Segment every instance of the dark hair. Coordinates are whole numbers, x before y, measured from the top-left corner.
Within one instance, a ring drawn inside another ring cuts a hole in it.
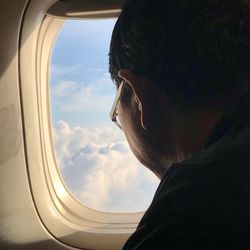
[[[248,79],[250,68],[250,1],[244,0],[127,0],[113,30],[109,57],[111,78],[116,81],[120,80],[118,74],[119,68],[126,68],[137,74],[148,77],[157,84],[161,84],[172,100],[177,104],[184,104],[190,107],[199,105],[224,94],[241,84]]]

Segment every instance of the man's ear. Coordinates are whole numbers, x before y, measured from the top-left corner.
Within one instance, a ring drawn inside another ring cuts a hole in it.
[[[135,96],[135,100],[138,106],[138,108],[141,114],[140,118],[142,127],[145,129],[149,128],[148,127],[148,123],[150,120],[149,113],[150,110],[147,109],[148,105],[149,102],[150,104],[152,100],[149,100],[151,97],[152,92],[149,89],[149,82],[146,78],[139,76],[136,74],[127,69],[120,69],[118,73],[119,77],[120,77],[128,84],[129,84],[134,92]]]

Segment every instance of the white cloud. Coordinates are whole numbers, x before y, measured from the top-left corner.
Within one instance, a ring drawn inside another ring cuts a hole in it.
[[[79,199],[87,205],[93,208],[103,210],[122,211],[132,211],[145,209],[149,204],[158,183],[157,178],[142,166],[139,163],[132,154],[122,134],[118,129],[106,128],[92,128],[72,127],[64,121],[59,121],[54,130],[54,139],[58,162],[65,180],[71,191]]]
[[[106,111],[106,107],[109,107],[111,104],[115,94],[115,88],[112,85],[109,74],[105,73],[98,79],[92,82],[85,82],[85,83],[70,81],[62,81],[55,85],[51,89],[51,94],[53,102],[56,103],[60,111],[67,113],[88,111],[89,112],[99,112]],[[112,87],[114,91],[110,91]]]
[[[76,92],[78,89],[79,88],[77,83],[72,81],[64,81],[60,82],[60,84],[56,85],[53,90],[53,96],[56,97],[64,97],[68,95],[68,94],[72,94]]]

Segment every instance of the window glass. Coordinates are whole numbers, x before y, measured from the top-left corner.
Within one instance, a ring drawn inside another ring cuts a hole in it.
[[[146,209],[150,203],[159,181],[153,174],[138,162],[131,152],[122,131],[110,121],[109,114],[115,95],[116,89],[110,78],[108,71],[108,53],[111,34],[115,22],[113,18],[103,20],[70,20],[65,22],[58,35],[52,51],[50,70],[50,84],[52,123],[54,145],[58,166],[69,191],[80,201],[91,208],[108,211],[136,211]]]

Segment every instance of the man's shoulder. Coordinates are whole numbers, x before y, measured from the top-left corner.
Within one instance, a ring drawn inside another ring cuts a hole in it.
[[[199,245],[203,249],[218,249],[213,244],[222,244],[219,249],[238,249],[236,247],[228,248],[227,244],[239,244],[240,240],[250,248],[250,240],[249,236],[250,232],[250,169],[250,156],[244,152],[243,156],[235,154],[234,147],[227,145],[227,141],[223,141],[221,145],[215,145],[191,160],[174,165],[170,169],[162,180],[156,193],[151,205],[145,214],[138,227],[136,232],[126,244],[124,249],[166,249],[160,245],[165,243],[166,248],[175,249],[187,249],[182,243],[195,249],[193,244]],[[236,147],[239,153],[245,150],[245,145],[242,143]],[[223,152],[217,150],[224,145]],[[215,150],[219,152],[215,157],[213,152]]]
[[[234,249],[250,249],[250,156],[249,152],[250,144],[250,128],[248,106],[245,105],[245,109],[234,116],[230,116],[229,120],[223,120],[215,134],[211,144],[200,153],[189,160],[173,165],[166,174],[162,180],[151,204],[138,226],[137,230],[131,237],[125,245],[124,250],[138,249]],[[225,129],[225,123],[230,123],[229,129]]]
[[[187,214],[189,210],[192,213],[202,213],[205,211],[217,214],[226,212],[223,211],[239,211],[241,212],[250,211],[250,157],[248,151],[250,147],[250,128],[247,133],[249,137],[247,140],[244,132],[240,137],[234,136],[229,137],[225,140],[217,143],[192,159],[172,166],[170,170],[163,179],[150,207],[148,215],[156,210],[159,215],[169,217],[169,214]]]
[[[181,165],[175,166],[176,171],[172,170],[166,179],[164,180],[156,194],[151,205],[145,214],[139,225],[135,234],[133,234],[126,244],[124,250],[138,249],[224,249],[250,249],[250,200],[249,195],[250,187],[236,186],[228,180],[223,180],[222,175],[216,178],[212,175],[206,175],[206,172],[201,173],[201,165]],[[238,244],[244,244],[245,248]],[[243,180],[242,183],[247,183]]]

